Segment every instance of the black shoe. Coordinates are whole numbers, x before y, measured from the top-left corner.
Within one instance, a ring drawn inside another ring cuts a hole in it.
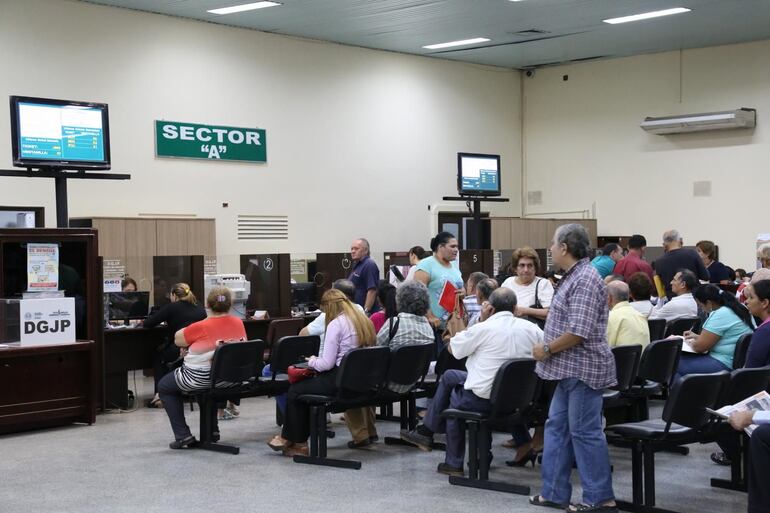
[[[374,442],[369,438],[367,438],[360,441],[354,441],[352,440],[347,443],[347,447],[351,449],[359,449],[370,446]]]
[[[440,473],[451,476],[461,477],[465,476],[462,468],[453,467],[444,462],[438,464],[437,468],[437,472]]]
[[[369,437],[369,441],[372,443],[379,441],[379,437],[378,435],[374,435]]]
[[[711,460],[715,463],[719,465],[726,466],[730,466],[731,462],[730,458],[723,452],[715,452],[710,455]]]
[[[221,438],[220,432],[218,431],[213,431],[212,434],[211,438],[212,442],[218,442]]]
[[[194,436],[191,435],[181,440],[176,440],[168,445],[172,449],[182,449],[188,447],[194,447],[198,443]]]
[[[401,439],[413,444],[422,450],[428,452],[432,451],[433,439],[434,437],[422,434],[418,431],[419,427],[411,431],[405,430],[401,430],[400,435]]]
[[[534,451],[531,451],[526,454],[519,460],[510,460],[505,462],[507,466],[512,467],[525,467],[530,461],[534,469],[537,456]]]

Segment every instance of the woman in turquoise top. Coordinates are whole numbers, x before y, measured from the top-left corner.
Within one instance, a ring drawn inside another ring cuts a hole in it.
[[[457,240],[454,235],[448,232],[441,232],[431,240],[430,245],[433,255],[420,261],[415,274],[415,280],[421,282],[427,286],[430,299],[430,310],[427,315],[428,319],[435,328],[442,328],[450,313],[438,303],[445,284],[448,280],[461,292],[463,288],[463,283],[461,271],[451,263],[456,260],[459,252]]]
[[[715,285],[702,285],[693,291],[693,295],[700,306],[709,315],[700,333],[684,332],[685,340],[697,354],[682,352],[677,372],[678,376],[695,373],[712,373],[724,370],[732,370],[735,347],[738,340],[742,335],[752,332],[751,323],[751,316],[747,309],[741,305],[732,294],[725,292]]]

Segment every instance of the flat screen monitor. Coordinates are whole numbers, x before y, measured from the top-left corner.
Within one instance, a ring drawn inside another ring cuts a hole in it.
[[[108,104],[17,96],[10,96],[10,106],[13,166],[22,167],[51,168],[84,170],[93,169],[111,169],[108,112]]]
[[[117,292],[104,294],[107,298],[109,317],[109,321],[120,320],[127,320],[144,319],[147,317],[149,309],[149,292],[140,292]]]
[[[303,306],[314,304],[316,303],[316,284],[312,282],[303,282],[299,283],[291,283],[292,297],[292,306]]]
[[[458,192],[460,195],[475,196],[499,196],[501,193],[500,176],[500,155],[493,155],[470,153],[458,153],[458,179],[457,177]]]

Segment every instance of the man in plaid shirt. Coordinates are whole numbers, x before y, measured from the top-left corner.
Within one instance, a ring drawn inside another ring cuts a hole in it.
[[[573,464],[576,462],[583,489],[583,503],[569,506],[568,511],[617,513],[612,484],[608,448],[602,428],[602,401],[603,389],[616,384],[615,363],[606,338],[608,314],[606,286],[588,260],[589,237],[585,228],[577,224],[567,224],[559,227],[556,231],[551,249],[554,264],[565,271],[552,300],[544,332],[544,343],[534,346],[533,355],[538,362],[536,371],[541,378],[558,382],[551,404],[545,428],[545,441],[543,457],[543,486],[540,494],[530,498],[530,502],[547,506],[566,508],[570,503],[572,491],[570,481]]]

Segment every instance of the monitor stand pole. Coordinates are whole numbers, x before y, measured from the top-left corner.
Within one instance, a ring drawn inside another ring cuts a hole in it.
[[[39,169],[14,170],[0,169],[0,176],[37,178],[55,178],[55,184],[56,214],[58,228],[68,228],[68,220],[67,179],[91,179],[114,180],[126,180],[130,179],[130,174],[118,174],[94,172],[88,172],[81,170],[68,170],[49,168],[44,167]]]
[[[470,205],[471,201],[473,204],[472,212],[475,235],[471,240],[470,236],[467,241],[467,249],[482,249],[482,234],[483,227],[481,219],[481,202],[509,202],[509,198],[491,197],[470,196],[448,197],[442,197],[446,201],[464,201]]]

